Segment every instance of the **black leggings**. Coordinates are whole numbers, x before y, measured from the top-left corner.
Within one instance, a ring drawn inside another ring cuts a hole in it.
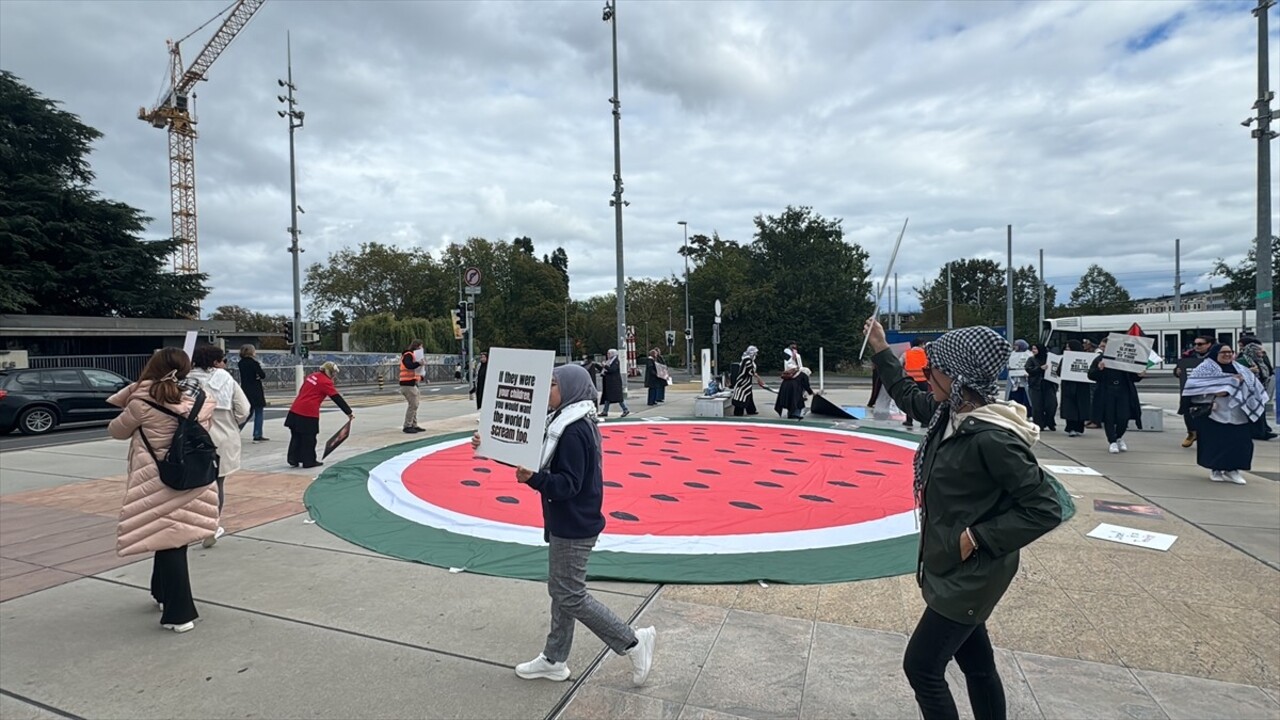
[[[926,609],[908,643],[904,657],[904,671],[914,692],[924,720],[958,720],[958,710],[945,678],[945,669],[953,656],[964,676],[975,720],[1006,720],[1006,705],[1004,691],[995,663],[993,650],[984,624],[969,625],[953,622],[930,609]]]
[[[318,433],[294,428],[290,428],[290,440],[287,453],[287,463],[293,465],[312,466],[316,464],[316,448]]]
[[[187,546],[157,551],[154,556],[153,569],[151,580],[151,593],[156,602],[163,604],[161,623],[179,625],[193,621],[198,617],[192,594],[188,570]]]
[[[1085,420],[1065,420],[1065,428],[1066,432],[1074,432],[1083,433],[1085,429]]]

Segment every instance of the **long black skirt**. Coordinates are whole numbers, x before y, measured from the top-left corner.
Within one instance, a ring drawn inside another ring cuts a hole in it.
[[[1204,468],[1217,471],[1240,470],[1250,470],[1254,450],[1250,424],[1226,424],[1206,417],[1197,420],[1197,464]]]

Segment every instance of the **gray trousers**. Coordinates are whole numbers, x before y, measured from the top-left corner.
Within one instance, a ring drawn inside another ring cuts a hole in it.
[[[413,427],[417,425],[417,413],[419,405],[419,390],[417,385],[400,386],[400,391],[405,398],[407,405],[405,413],[404,427]]]
[[[550,662],[564,662],[569,657],[573,639],[575,621],[580,621],[617,654],[622,654],[636,642],[635,632],[623,620],[587,592],[586,577],[588,558],[598,538],[566,539],[550,535],[548,591],[551,598],[551,626],[543,654]]]

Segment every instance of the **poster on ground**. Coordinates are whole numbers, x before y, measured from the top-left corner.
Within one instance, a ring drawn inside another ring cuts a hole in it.
[[[1168,551],[1177,539],[1176,535],[1147,531],[1104,523],[1088,533],[1087,537],[1163,551]]]
[[[504,348],[492,348],[489,353],[488,367],[479,417],[480,444],[475,454],[511,466],[521,466],[534,470],[538,470],[545,431],[552,375],[555,359],[554,351]]]
[[[1106,347],[1103,353],[1104,362],[1107,369],[1123,371],[1137,374],[1147,371],[1152,353],[1153,339],[1140,336],[1115,333],[1108,334]]]
[[[1029,351],[1016,351],[1010,354],[1008,365],[1008,376],[1011,378],[1027,377],[1026,364],[1032,355]]]
[[[1093,361],[1097,356],[1093,353],[1067,351],[1063,353],[1063,358],[1059,374],[1061,380],[1066,381],[1086,383],[1094,382],[1088,378],[1088,371]]]
[[[1046,370],[1044,377],[1046,381],[1059,385],[1061,378],[1061,371],[1063,363],[1063,355],[1050,353],[1047,356]]]
[[[1161,509],[1153,505],[1098,499],[1094,499],[1094,510],[1096,511],[1147,517],[1163,519],[1164,514]]]

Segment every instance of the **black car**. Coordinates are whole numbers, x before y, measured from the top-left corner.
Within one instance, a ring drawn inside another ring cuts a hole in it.
[[[110,396],[130,384],[129,380],[112,372],[91,368],[50,368],[46,369],[19,369],[0,371],[0,435],[10,432],[15,428],[24,434],[33,435],[48,432],[61,424],[112,420],[121,409],[106,403]]]

